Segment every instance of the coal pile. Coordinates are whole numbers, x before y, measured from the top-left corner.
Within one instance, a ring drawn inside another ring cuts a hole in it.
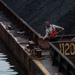
[[[6,3],[7,3],[8,6],[22,18],[32,27],[39,33],[42,35],[45,35],[45,21],[49,20],[47,21],[49,21],[53,24],[60,25],[58,26],[63,26],[65,29],[65,34],[74,34],[75,32],[75,20],[74,22],[75,18],[75,0],[2,0]]]

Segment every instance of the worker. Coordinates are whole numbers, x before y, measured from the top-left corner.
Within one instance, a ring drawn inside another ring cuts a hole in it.
[[[52,24],[51,25],[49,21],[46,21],[46,33],[44,37],[43,36],[43,40],[47,38],[49,38],[51,42],[52,41],[57,41],[55,38],[58,33],[56,29],[59,29],[64,30],[64,28],[63,27]]]

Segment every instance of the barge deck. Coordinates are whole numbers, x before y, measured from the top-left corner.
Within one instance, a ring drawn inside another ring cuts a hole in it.
[[[0,25],[1,27],[0,28],[2,28],[3,26],[4,29],[7,34],[9,34],[14,40],[22,48],[22,50],[28,54],[28,57],[30,57],[30,53],[26,50],[25,49],[27,44],[28,44],[28,37],[24,35],[23,34],[21,35],[21,34],[17,34],[17,31],[21,30],[15,26],[14,24],[12,24],[12,22],[10,22],[8,19],[6,19],[5,15],[2,12],[0,12],[0,16],[1,17],[0,20],[1,22],[0,22]],[[62,75],[64,74],[58,73],[58,68],[57,67],[54,67],[52,66],[52,62],[51,59],[47,56],[43,58],[42,60],[37,60],[37,59],[31,59],[35,63],[35,67],[38,66],[42,72],[42,70],[45,75],[55,75],[55,74]],[[12,30],[8,30],[8,25],[11,25],[12,28]],[[2,36],[1,37],[3,38],[3,35],[5,35],[3,34],[3,31],[0,31],[1,32],[0,34],[2,34]],[[6,38],[8,39],[8,41],[11,41],[12,40],[6,37],[4,39]],[[35,68],[33,68],[33,71],[35,71]],[[10,47],[10,43],[8,43]],[[0,29],[0,30],[2,30],[2,29]],[[17,48],[15,47],[15,49]],[[36,72],[38,72],[37,70]],[[39,74],[39,75],[41,75]],[[2,25],[2,26],[1,26]],[[13,42],[14,43],[14,42]],[[17,45],[16,45],[17,46]],[[43,50],[44,51],[44,50]],[[23,62],[24,63],[24,62]],[[31,65],[30,65],[31,66]],[[37,73],[36,73],[37,74]]]

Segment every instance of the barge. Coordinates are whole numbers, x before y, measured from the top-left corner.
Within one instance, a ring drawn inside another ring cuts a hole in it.
[[[49,42],[49,40],[48,39],[44,40],[43,39],[42,40],[43,36],[41,36],[32,28],[21,18],[16,14],[2,1],[0,1],[0,5],[3,7],[0,7],[1,14],[0,15],[2,19],[0,22],[0,36],[6,43],[9,47],[10,48],[11,48],[12,53],[13,53],[22,66],[22,67],[27,69],[29,75],[74,75],[75,73],[75,63],[74,58],[75,60],[74,55],[75,57],[74,42],[75,44],[74,39],[72,42],[72,40],[75,36],[75,35],[64,35],[62,38],[62,35],[56,37],[61,38],[60,41],[56,42]],[[63,51],[67,50],[71,50],[73,51],[69,51],[67,55],[63,54],[65,52],[60,51],[61,49],[61,44],[64,49],[63,50]],[[10,18],[7,20],[5,20],[5,18]],[[52,57],[51,59],[50,57],[50,53]],[[69,54],[73,54],[71,55],[69,55]],[[66,43],[68,44],[65,44]]]

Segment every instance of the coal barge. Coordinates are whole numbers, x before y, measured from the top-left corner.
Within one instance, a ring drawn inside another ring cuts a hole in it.
[[[25,68],[26,68],[29,74],[30,75],[65,75],[63,74],[68,75],[74,75],[75,73],[75,64],[74,66],[75,62],[74,60],[75,52],[74,47],[75,43],[73,39],[74,39],[75,35],[65,35],[62,37],[62,35],[59,35],[58,38],[61,38],[58,42],[49,42],[49,40],[48,39],[44,40],[43,39],[42,40],[43,36],[41,36],[32,28],[21,18],[16,14],[2,1],[0,1],[1,8],[0,6],[0,8],[2,20],[0,23],[0,36],[6,43],[9,47],[10,48],[11,48],[12,53],[13,53],[24,69]],[[5,17],[9,18],[9,20],[5,20]],[[51,59],[50,57],[50,53],[52,57]]]

